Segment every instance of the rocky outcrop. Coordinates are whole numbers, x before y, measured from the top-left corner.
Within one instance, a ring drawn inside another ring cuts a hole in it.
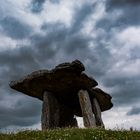
[[[90,99],[96,98],[98,101],[101,108],[101,112],[109,109],[114,105],[111,102],[111,96],[100,89],[99,88],[95,88],[98,84],[95,79],[92,78],[87,75],[83,72],[85,69],[84,65],[78,60],[76,60],[70,63],[63,63],[55,67],[54,69],[50,70],[42,70],[36,71],[32,73],[17,81],[13,81],[10,83],[10,87],[18,91],[30,96],[43,100],[43,96],[45,91],[52,93],[57,100],[61,105],[66,107],[68,111],[63,111],[62,117],[61,115],[60,118],[63,118],[65,112],[65,116],[73,116],[70,120],[71,121],[73,117],[74,115],[81,116],[82,116],[81,108],[79,102],[78,93],[80,89],[87,90],[89,93]],[[68,122],[67,120],[63,119],[62,119],[61,123],[60,121],[61,126],[64,126],[64,122]],[[71,111],[71,115],[67,113]],[[61,106],[61,109],[62,111],[62,107]]]

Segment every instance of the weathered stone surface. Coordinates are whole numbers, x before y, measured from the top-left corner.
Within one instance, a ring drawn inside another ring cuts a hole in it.
[[[77,94],[80,89],[88,89],[94,87],[98,84],[95,80],[87,76],[86,74],[82,73],[81,72],[85,69],[83,65],[80,61],[76,60],[71,63],[64,63],[57,66],[53,69],[49,71],[50,70],[42,70],[34,72],[28,75],[22,79],[18,81],[13,81],[10,83],[10,87],[14,89],[30,96],[38,98],[42,100],[43,100],[43,95],[44,91],[48,91],[54,93],[59,102],[63,103],[64,104],[68,107],[73,109],[76,110],[80,108],[78,96]]]
[[[80,105],[81,106],[83,119],[84,123],[84,126],[88,128],[92,128],[96,127],[95,117],[93,116],[92,107],[88,92],[85,90],[81,90],[78,92]]]
[[[32,73],[26,76],[22,79],[17,81],[13,81],[10,83],[10,87],[27,95],[38,98],[38,99],[43,100],[43,95],[44,91],[47,91],[52,92],[59,102],[67,107],[67,110],[72,110],[71,116],[72,115],[82,116],[82,114],[79,102],[78,93],[80,89],[87,90],[89,93],[91,98],[92,98],[96,97],[98,101],[101,108],[101,111],[109,110],[112,106],[111,100],[111,96],[99,89],[95,89],[93,88],[99,84],[93,79],[94,78],[89,77],[84,73],[82,72],[85,70],[84,66],[80,61],[76,60],[70,63],[64,63],[57,66],[54,69],[50,70],[40,70]]]
[[[96,122],[96,125],[101,128],[104,128],[104,124],[101,116],[101,111],[100,106],[96,98],[93,98],[92,102],[93,101],[92,107],[94,114]]]
[[[98,88],[90,88],[92,89],[88,90],[90,96],[90,100],[91,100],[93,106],[93,98],[96,98],[99,104],[101,111],[102,112],[110,109],[114,106],[113,105],[111,101],[112,97],[108,94],[102,90]],[[80,107],[81,106],[77,106],[76,110],[75,111],[75,115],[82,117],[82,113]],[[93,113],[96,113],[94,111],[93,109]]]
[[[74,114],[72,109],[68,108],[64,105],[58,102],[56,98],[55,98],[53,93],[47,92],[45,91],[43,95],[43,100],[42,111],[41,122],[42,130],[48,129],[67,127],[78,127],[77,121],[74,117]]]
[[[114,106],[113,105],[111,101],[112,97],[108,94],[99,88],[92,88],[91,93],[90,91],[91,98],[95,98],[94,97],[96,98],[98,102],[102,112],[110,109]]]
[[[54,96],[53,93],[47,92],[45,91],[43,96],[43,100],[42,111],[41,122],[42,130],[49,129],[51,129],[59,127],[60,115],[60,106],[57,100]]]

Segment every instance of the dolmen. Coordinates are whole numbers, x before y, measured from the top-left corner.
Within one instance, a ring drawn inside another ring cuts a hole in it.
[[[16,90],[32,97],[38,98],[38,99],[43,101],[42,107],[41,124],[43,130],[48,129],[67,127],[77,127],[77,121],[75,116],[83,117],[84,126],[89,128],[100,127],[104,128],[104,124],[102,120],[101,112],[111,109],[113,105],[111,101],[111,96],[100,89],[95,87],[99,84],[95,80],[84,73],[85,69],[84,65],[78,60],[76,60],[70,63],[64,63],[60,64],[51,70],[42,70],[36,71],[26,76],[19,80],[10,82],[10,87]]]

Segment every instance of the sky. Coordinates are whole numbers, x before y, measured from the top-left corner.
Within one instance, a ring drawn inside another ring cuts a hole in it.
[[[0,79],[0,131],[7,130],[36,129],[40,129],[40,123],[42,102],[37,99],[27,96],[14,90],[10,89],[9,84],[10,80],[17,80],[34,71],[41,69],[53,69],[58,63],[69,62],[78,59],[85,65],[86,73],[96,79],[99,84],[98,86],[111,95],[114,106],[111,110],[106,111],[102,113],[103,120],[107,129],[113,129],[120,128],[128,129],[131,127],[140,130],[140,66],[140,0],[75,0],[19,0],[0,0]],[[83,124],[80,118],[79,125]]]

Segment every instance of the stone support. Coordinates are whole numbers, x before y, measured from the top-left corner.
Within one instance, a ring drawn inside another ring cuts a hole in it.
[[[52,93],[45,91],[43,97],[42,113],[41,124],[42,122],[42,130],[49,129],[51,129],[59,127],[59,120],[60,114],[59,116],[60,112],[60,106],[57,100]]]
[[[68,127],[77,127],[78,125],[77,126],[77,121],[74,117],[74,115],[73,110],[64,105],[59,103],[57,99],[54,95],[53,93],[45,91],[43,97],[42,114],[41,122],[42,124],[42,130],[51,129],[59,127],[59,128]]]
[[[104,124],[101,116],[101,110],[98,102],[96,98],[93,98],[93,106],[92,104],[94,115],[95,115],[96,125],[99,127],[104,128]]]
[[[92,128],[96,127],[95,119],[92,111],[92,108],[88,92],[85,90],[81,90],[78,92],[79,100],[82,112],[84,124],[84,126],[88,128]]]

